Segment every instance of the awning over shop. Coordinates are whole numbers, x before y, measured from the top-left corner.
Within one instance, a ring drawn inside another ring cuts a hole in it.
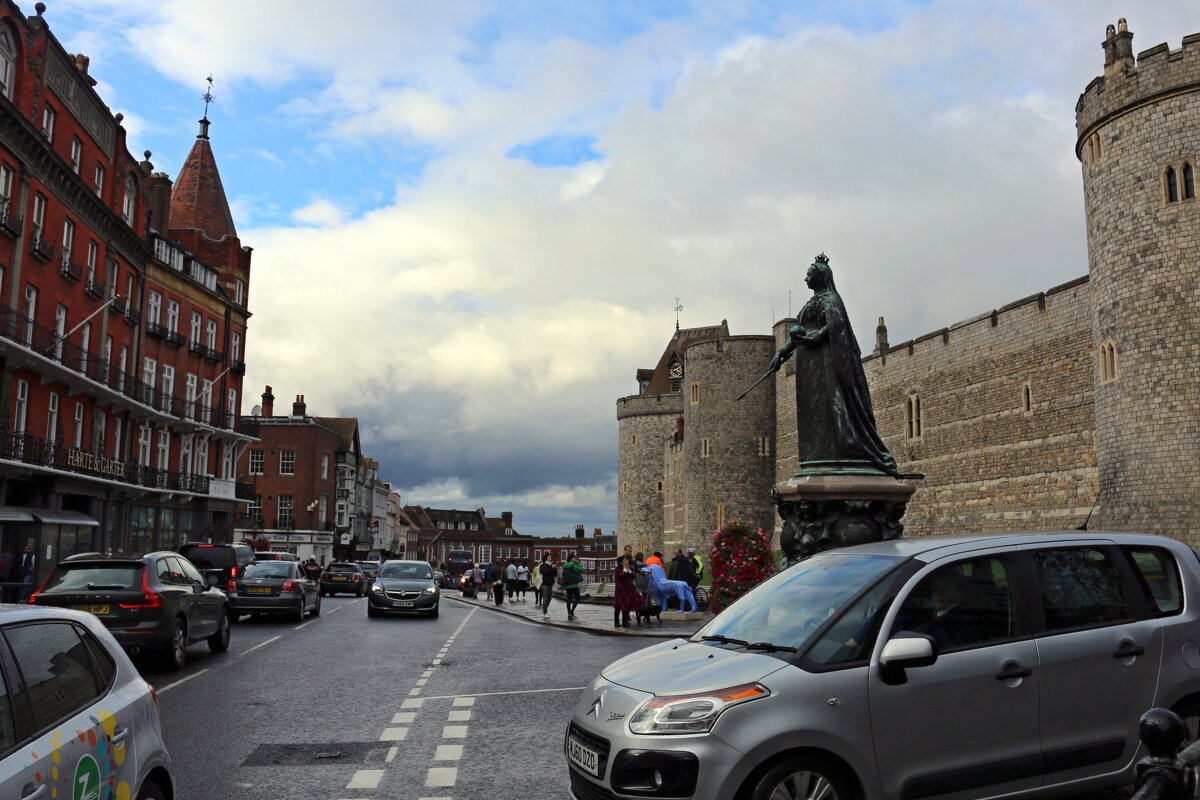
[[[74,525],[89,527],[99,527],[99,522],[79,512],[59,511],[28,507],[0,506],[0,523],[18,523],[41,522],[45,524]]]

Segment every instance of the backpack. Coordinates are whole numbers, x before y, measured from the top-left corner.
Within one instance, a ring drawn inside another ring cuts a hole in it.
[[[573,584],[577,585],[583,583],[583,574],[576,568],[569,566],[564,566],[561,573],[560,580],[560,585],[566,586]]]

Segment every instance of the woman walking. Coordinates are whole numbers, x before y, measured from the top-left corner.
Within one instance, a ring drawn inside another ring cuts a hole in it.
[[[622,555],[618,560],[615,570],[614,627],[629,627],[631,613],[636,611],[642,604],[642,599],[634,587],[634,576],[630,556]]]

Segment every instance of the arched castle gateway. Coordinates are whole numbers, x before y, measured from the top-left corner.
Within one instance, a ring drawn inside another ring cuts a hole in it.
[[[900,344],[890,345],[881,317],[874,352],[863,359],[880,432],[904,473],[925,473],[905,518],[906,535],[1073,528],[1137,530],[1170,535],[1200,547],[1200,274],[1200,34],[1188,35],[1174,52],[1165,43],[1135,55],[1124,21],[1111,28],[1103,43],[1105,72],[1090,83],[1077,103],[1078,154],[1083,172],[1089,252],[1089,274]],[[744,473],[746,488],[786,481],[796,470],[795,385],[789,364],[776,377],[774,394],[758,390],[736,405],[710,405],[692,421],[686,376],[671,385],[673,355],[686,373],[689,349],[702,340],[744,340],[742,388],[752,382],[794,321],[786,318],[775,324],[772,337],[728,337],[727,327],[678,331],[655,370],[639,370],[639,394],[618,400],[620,462],[618,532],[621,544],[699,543],[715,528],[718,496],[711,477]],[[700,459],[700,425],[706,431],[738,431],[729,440],[767,436],[773,475],[758,478],[742,453],[715,451]],[[775,519],[769,499],[746,495],[745,505],[726,514]]]

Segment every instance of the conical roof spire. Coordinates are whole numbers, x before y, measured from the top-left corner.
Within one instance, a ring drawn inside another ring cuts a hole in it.
[[[218,240],[237,235],[227,199],[208,137],[209,120],[206,115],[200,122],[200,132],[176,180],[172,191],[170,213],[170,227],[174,229],[196,229],[212,240]]]

